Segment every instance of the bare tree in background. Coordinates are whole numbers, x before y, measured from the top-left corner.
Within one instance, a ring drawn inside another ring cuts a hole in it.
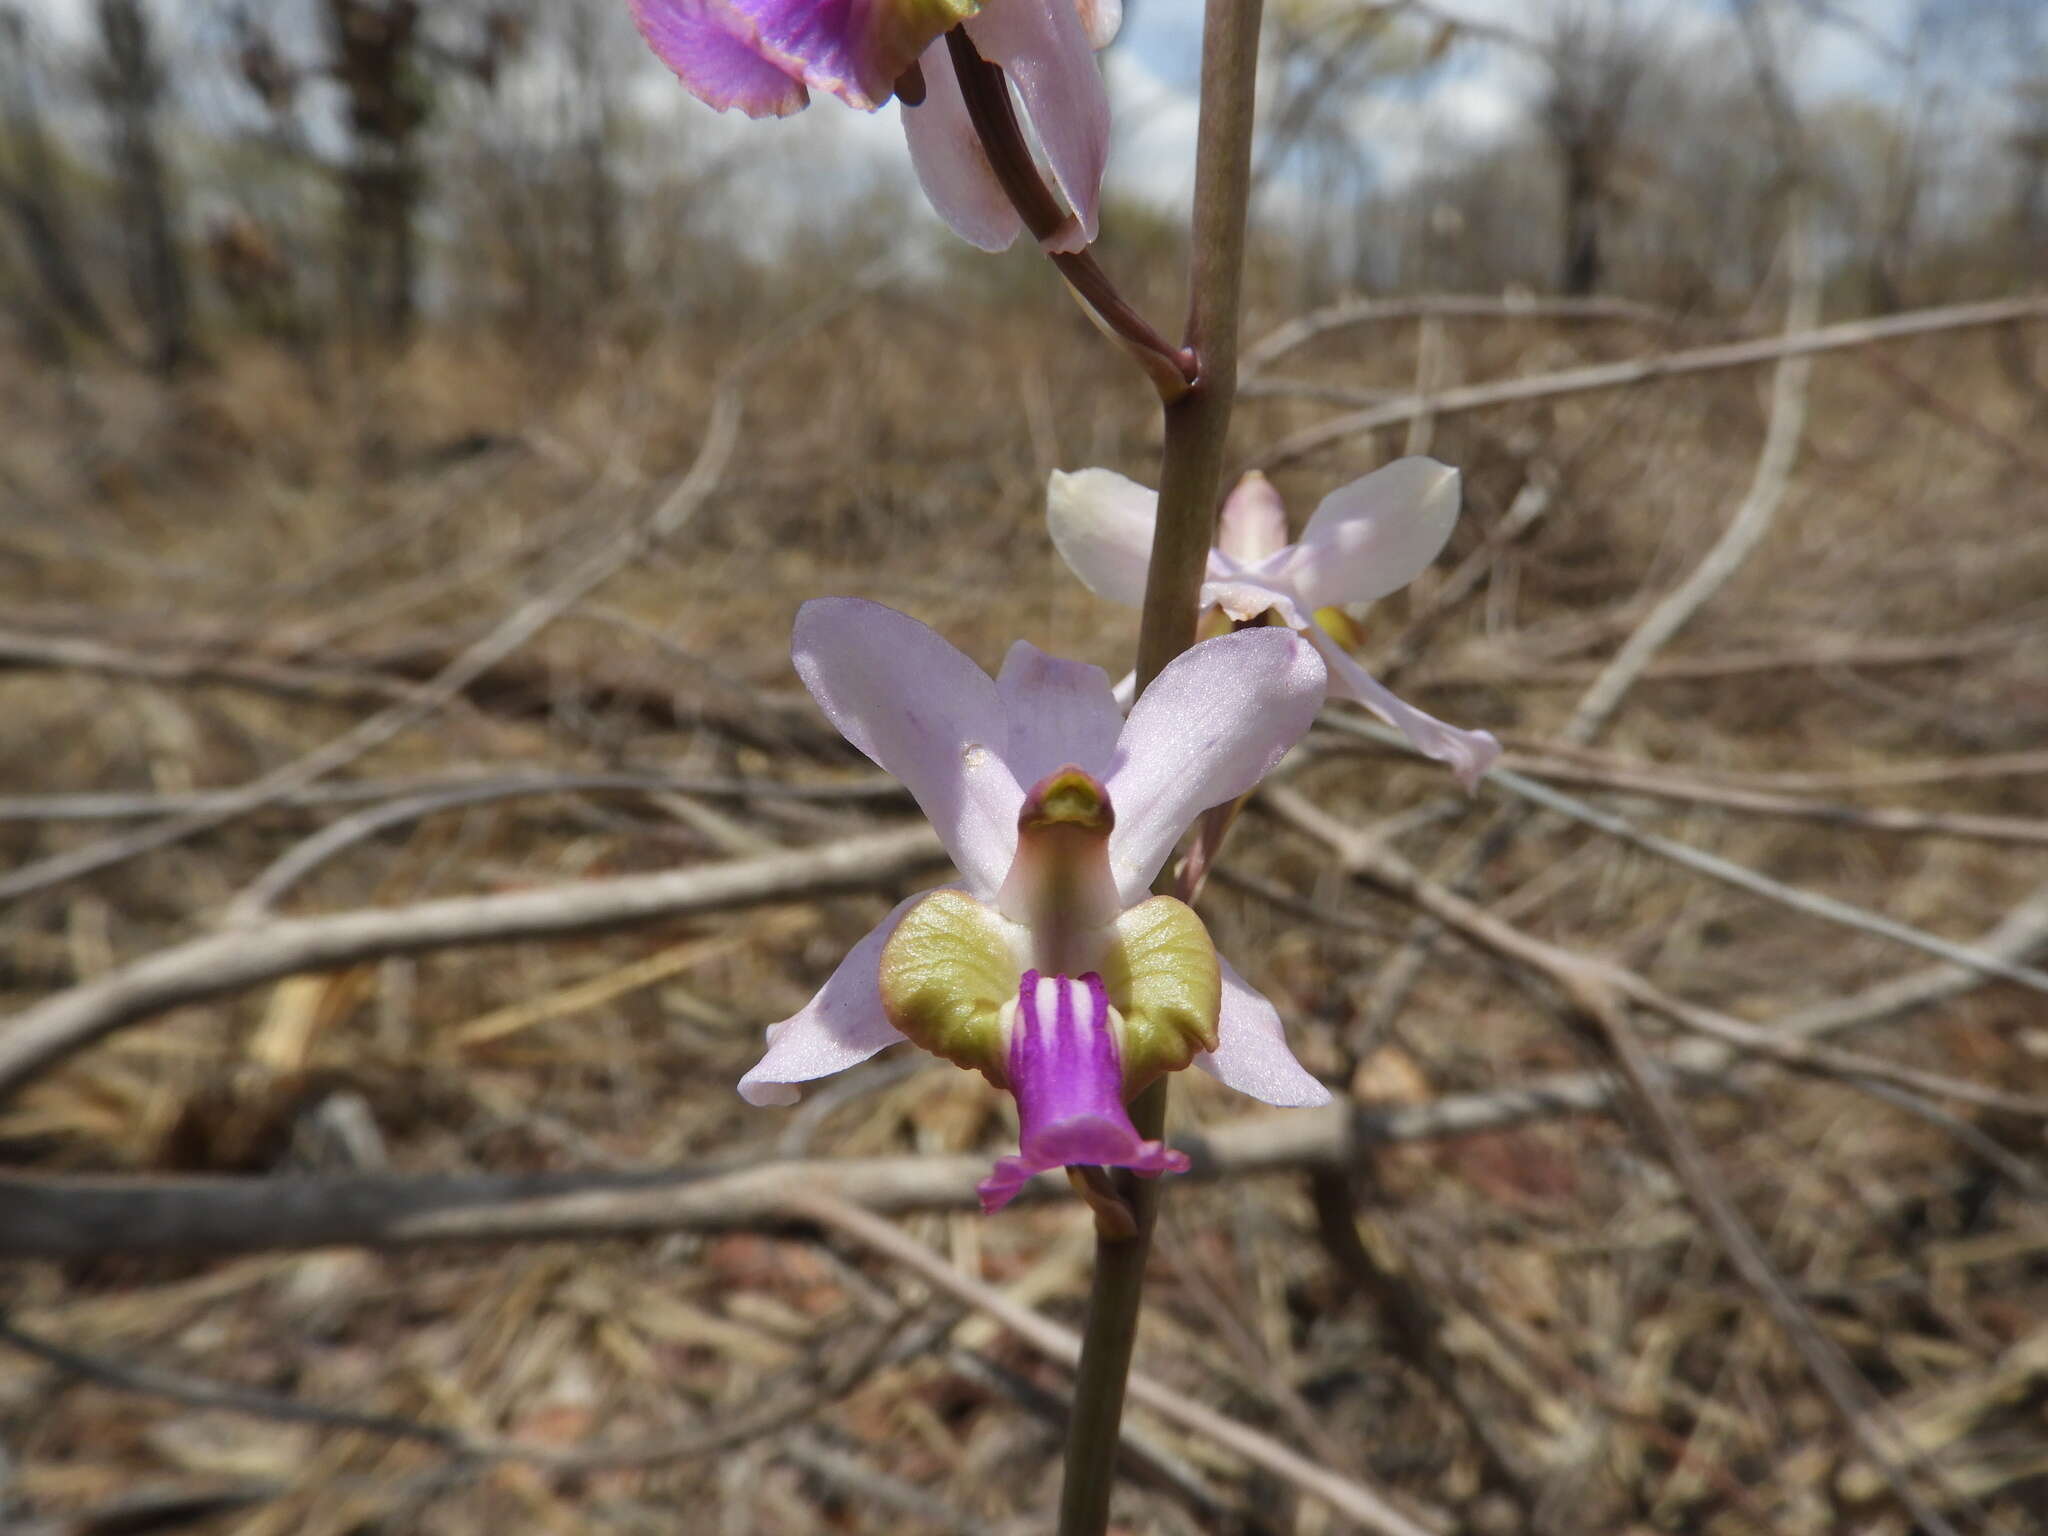
[[[113,151],[130,290],[137,311],[149,332],[149,365],[160,374],[172,375],[195,356],[187,279],[172,212],[172,196],[159,140],[158,113],[165,80],[148,19],[138,0],[99,0],[97,11],[102,55],[91,71],[90,80],[113,128]]]
[[[1639,23],[1624,15],[1621,6],[1612,0],[1597,13],[1574,6],[1557,11],[1547,38],[1537,50],[1551,75],[1540,116],[1559,161],[1564,231],[1558,287],[1569,296],[1586,296],[1599,291],[1603,277],[1602,222],[1612,208],[1615,179],[1637,87],[1649,62],[1650,40]]]
[[[47,354],[60,357],[68,353],[67,327],[101,341],[112,342],[115,335],[79,264],[57,158],[44,119],[41,73],[27,20],[17,8],[0,9],[0,125],[4,125],[9,163],[0,168],[0,196],[49,308],[45,311],[30,300],[25,309],[28,333]]]
[[[354,150],[343,171],[345,197],[343,251],[349,306],[360,317],[370,317],[386,337],[401,337],[410,330],[417,311],[418,240],[416,213],[424,183],[418,135],[431,113],[428,78],[419,55],[421,10],[418,0],[327,0],[325,11],[335,76],[345,90]]]
[[[569,57],[584,118],[579,144],[589,293],[600,300],[618,294],[622,274],[618,190],[613,154],[617,139],[617,117],[609,84],[614,75],[605,47],[604,16],[589,4],[574,7],[569,20]]]

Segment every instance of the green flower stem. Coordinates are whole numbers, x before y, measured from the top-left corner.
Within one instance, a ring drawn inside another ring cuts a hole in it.
[[[1137,684],[1140,691],[1195,639],[1198,599],[1220,499],[1227,431],[1235,398],[1246,212],[1251,182],[1251,139],[1262,0],[1207,0],[1191,251],[1188,343],[1199,368],[1191,388],[1164,407],[1165,439],[1156,527],[1138,645]],[[1058,1536],[1103,1536],[1108,1524],[1126,1382],[1134,1348],[1146,1262],[1158,1208],[1161,1183],[1120,1173],[1116,1183],[1134,1216],[1134,1236],[1097,1235],[1097,1261],[1070,1417]],[[1169,1079],[1161,1078],[1129,1106],[1135,1128],[1148,1140],[1164,1135]]]

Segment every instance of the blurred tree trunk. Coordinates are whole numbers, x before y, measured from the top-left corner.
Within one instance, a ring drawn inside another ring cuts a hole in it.
[[[616,177],[612,161],[616,135],[616,118],[601,48],[601,15],[587,4],[576,9],[571,26],[570,43],[572,65],[587,118],[581,144],[583,207],[590,296],[601,303],[616,297],[620,291],[622,266],[619,231],[620,216]]]
[[[1603,271],[1600,243],[1600,222],[1604,183],[1600,171],[1601,146],[1581,140],[1560,145],[1563,162],[1563,195],[1564,217],[1563,252],[1560,287],[1566,295],[1580,297],[1593,295],[1600,289]]]
[[[4,55],[4,74],[0,74],[0,113],[13,163],[0,172],[0,199],[13,223],[23,251],[53,311],[51,325],[35,327],[46,346],[64,347],[64,324],[95,339],[112,344],[117,338],[90,286],[77,257],[56,160],[44,122],[30,56],[27,26],[18,10],[0,11],[0,55]]]
[[[428,79],[418,54],[420,10],[418,0],[327,0],[326,10],[335,75],[346,93],[354,150],[344,170],[343,278],[353,314],[393,340],[410,332],[417,313],[417,210],[424,184],[417,134],[430,112]]]
[[[1620,156],[1636,86],[1650,67],[1652,38],[1642,22],[1611,3],[1596,17],[1594,8],[1561,10],[1554,18],[1550,35],[1536,50],[1550,76],[1541,115],[1559,162],[1563,222],[1559,286],[1569,296],[1590,296],[1601,288],[1605,274],[1602,222],[1613,199],[1612,179]]]
[[[148,22],[138,0],[99,0],[98,14],[103,54],[93,82],[114,127],[114,151],[131,294],[150,336],[149,361],[152,368],[168,377],[194,358],[189,289],[181,252],[175,235],[171,195],[158,137],[157,110],[164,80]]]

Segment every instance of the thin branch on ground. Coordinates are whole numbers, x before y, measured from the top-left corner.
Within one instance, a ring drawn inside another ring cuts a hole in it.
[[[253,780],[213,807],[57,854],[0,876],[0,901],[17,899],[212,830],[268,804],[279,795],[323,778],[412,729],[451,701],[638,556],[679,531],[716,488],[737,439],[741,408],[739,396],[728,387],[717,394],[696,460],[642,520],[611,536],[542,592],[522,602],[419,689],[315,749]]]
[[[1282,356],[1320,338],[1348,328],[1405,319],[1444,318],[1621,321],[1665,327],[1676,325],[1680,317],[1673,312],[1632,300],[1613,297],[1565,298],[1518,295],[1427,294],[1395,298],[1354,298],[1308,312],[1282,324],[1245,351],[1242,367],[1247,382]]]
[[[1834,325],[1796,336],[1767,338],[1686,350],[1649,358],[1594,365],[1525,378],[1457,387],[1424,398],[1408,396],[1342,415],[1282,438],[1257,457],[1251,467],[1273,469],[1354,437],[1426,415],[1442,416],[1580,392],[1610,389],[1707,371],[1759,365],[1790,357],[1856,348],[1913,337],[2034,320],[2048,316],[2048,298],[2018,298],[1924,310]],[[1343,392],[1281,380],[1247,381],[1246,395],[1329,397]]]
[[[1164,1384],[1133,1370],[1128,1379],[1128,1399],[1169,1422],[1200,1435],[1383,1536],[1435,1536],[1447,1526],[1440,1515],[1410,1516],[1368,1486],[1308,1460],[1267,1435],[1221,1415]],[[1047,1358],[1071,1370],[1080,1357],[1080,1336],[953,1267],[946,1259],[872,1212],[829,1193],[806,1190],[792,1193],[789,1207],[855,1239],[953,1297],[985,1313]]]
[[[880,1325],[843,1363],[803,1373],[816,1379],[795,1388],[777,1387],[756,1407],[722,1415],[716,1427],[639,1441],[550,1447],[475,1436],[402,1416],[375,1414],[113,1360],[68,1346],[27,1329],[0,1313],[0,1343],[74,1376],[114,1390],[189,1407],[425,1443],[462,1460],[526,1462],[561,1470],[653,1465],[710,1455],[777,1432],[813,1417],[821,1408],[847,1394],[885,1360],[900,1330],[895,1324]]]
[[[2048,993],[2048,971],[2007,960],[1835,898],[1788,885],[1717,855],[1634,827],[1627,819],[1551,789],[1514,771],[1496,766],[1485,781],[1525,801],[1595,829],[1626,844],[1707,877],[1816,919],[1900,944],[2038,992]],[[1331,721],[1342,729],[1388,745],[1398,743],[1398,736],[1373,722],[1338,716]]]
[[[155,952],[88,983],[58,993],[0,1023],[0,1103],[38,1072],[126,1025],[176,1008],[302,972],[337,969],[384,957],[453,947],[564,937],[744,906],[883,886],[943,863],[943,848],[928,824],[921,822],[805,849],[672,872],[277,921],[202,937]]]
[[[1568,743],[1585,744],[1598,738],[1650,661],[1723,589],[1768,535],[1786,494],[1805,428],[1813,361],[1810,353],[1783,357],[1774,372],[1765,436],[1746,495],[1717,540],[1684,579],[1653,607],[1582,696],[1558,734]],[[1821,262],[1814,232],[1806,226],[1803,207],[1795,202],[1788,239],[1792,277],[1785,326],[1789,338],[1814,333],[1820,312]]]

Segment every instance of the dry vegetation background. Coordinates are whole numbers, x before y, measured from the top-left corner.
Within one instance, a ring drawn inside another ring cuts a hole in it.
[[[398,13],[346,0],[270,37],[229,10],[142,36],[213,75],[120,74],[120,0],[75,47],[27,19],[9,33],[7,302],[0,447],[0,1529],[24,1532],[1032,1532],[1049,1522],[1065,1376],[990,1297],[1074,1323],[1091,1253],[1087,1213],[1058,1191],[992,1221],[970,1214],[975,1176],[1011,1132],[998,1096],[949,1066],[886,1054],[782,1112],[748,1110],[732,1090],[761,1043],[889,904],[939,877],[907,804],[825,726],[786,664],[792,611],[811,594],[856,593],[917,613],[990,667],[1017,636],[1124,671],[1135,627],[1064,574],[1041,528],[1045,474],[1100,462],[1148,479],[1157,447],[1142,391],[1034,261],[890,248],[888,200],[768,261],[734,256],[729,161],[663,180],[655,131],[582,108],[520,139],[496,76],[554,47],[564,102],[638,65],[599,9],[432,8],[386,75],[344,80],[352,133],[300,116],[340,19]],[[1166,1390],[1133,1411],[1120,1527],[1131,1532],[1774,1532],[2035,1531],[2048,1524],[2048,623],[2048,329],[2023,300],[2039,254],[2042,134],[1967,156],[2021,194],[1927,214],[1887,247],[1833,116],[1774,149],[1759,109],[1710,175],[1662,134],[1657,83],[1707,74],[1628,32],[1636,117],[1607,119],[1609,177],[1574,215],[1572,157],[1539,131],[1375,205],[1398,235],[1334,257],[1366,194],[1318,203],[1325,225],[1257,249],[1241,462],[1351,411],[1383,420],[1271,465],[1298,517],[1338,482],[1410,450],[1463,467],[1467,516],[1435,572],[1365,616],[1365,656],[1412,700],[1509,743],[1508,769],[1470,801],[1333,710],[1236,831],[1202,910],[1340,1105],[1277,1114],[1187,1074],[1174,1113],[1199,1156],[1167,1201],[1137,1366]],[[1347,7],[1276,7],[1274,119],[1313,150],[1300,176],[1345,193],[1331,93],[1503,40],[1415,11],[1368,31]],[[1530,386],[1514,401],[1441,392],[1741,342],[1755,359],[1617,387]],[[1176,309],[1179,257],[1162,221],[1114,214],[1104,259],[1153,315]],[[1832,323],[1948,305],[1923,334],[1774,362],[1772,341],[1806,302]],[[398,136],[374,95],[432,73],[446,94]],[[520,899],[537,909],[523,942],[472,942]],[[1929,199],[1945,152],[1930,129],[1909,167]],[[1533,199],[1528,222],[1487,235],[1507,184]],[[581,933],[577,902],[656,891]],[[1641,198],[1697,174],[1721,202]],[[260,42],[295,62],[265,98]],[[1796,207],[1827,235],[1795,256]],[[349,913],[399,914],[353,941]]]

